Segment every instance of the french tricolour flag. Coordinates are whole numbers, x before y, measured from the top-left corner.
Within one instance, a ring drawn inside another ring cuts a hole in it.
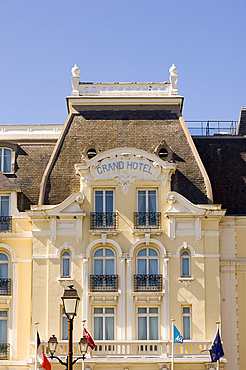
[[[43,368],[47,370],[51,370],[51,365],[47,358],[43,352],[41,343],[38,331],[37,332],[37,359],[41,366]]]

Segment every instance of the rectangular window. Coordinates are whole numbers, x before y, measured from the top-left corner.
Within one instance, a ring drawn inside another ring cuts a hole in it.
[[[100,212],[98,213],[107,212],[114,212],[114,191],[112,190],[95,190],[95,212]]]
[[[113,307],[94,307],[93,313],[94,319],[94,339],[97,340],[114,340],[115,336],[115,308]]]
[[[7,231],[11,229],[11,225],[10,208],[10,197],[7,195],[0,195],[0,231]]]
[[[138,212],[154,212],[154,214],[157,210],[157,194],[156,190],[138,190]]]
[[[11,173],[11,162],[12,150],[7,148],[0,148],[0,172],[7,173]]]
[[[7,195],[0,195],[0,216],[9,216],[9,196]]]
[[[138,335],[138,340],[158,340],[159,338],[159,311],[158,307],[138,307],[137,310]]]
[[[191,339],[191,307],[189,306],[183,306],[182,309],[182,313],[183,331],[183,338],[188,340]]]
[[[91,214],[91,228],[115,228],[116,226],[115,200],[114,194],[114,190],[95,190],[94,195],[94,208],[95,212]]]
[[[0,312],[0,343],[3,344],[7,344],[8,334],[7,336],[8,328],[8,311],[2,310]],[[0,357],[2,352],[1,349],[1,345],[0,348]],[[4,348],[3,349],[4,351]]]
[[[61,317],[61,339],[64,340],[68,340],[68,319],[66,315],[65,314],[64,308],[62,306]]]
[[[156,228],[160,227],[161,216],[160,212],[157,212],[157,190],[138,190],[137,193],[137,212],[134,213],[134,227],[139,228],[139,227]]]

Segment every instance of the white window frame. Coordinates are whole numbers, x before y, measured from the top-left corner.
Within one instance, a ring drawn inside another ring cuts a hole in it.
[[[149,210],[148,197],[148,192],[151,191],[155,191],[156,193],[156,212],[158,212],[158,189],[154,188],[152,189],[150,188],[146,189],[138,188],[137,191],[137,209],[139,213],[139,201],[138,192],[141,191],[145,191],[146,195],[146,210],[147,214],[149,211],[148,208]]]
[[[138,306],[136,307],[137,325],[137,338],[139,341],[138,335],[139,331],[138,330],[138,318],[141,317],[146,317],[147,319],[147,340],[151,340],[149,338],[150,331],[149,327],[150,328],[149,318],[152,317],[157,317],[158,319],[158,339],[155,340],[159,340],[160,336],[160,307],[158,306]],[[151,313],[149,312],[151,308],[157,309],[159,311],[156,313]],[[142,308],[142,309],[146,309],[147,312],[145,313],[139,313],[138,310]]]
[[[108,339],[111,340],[115,340],[116,338],[116,306],[93,306],[93,331],[95,340],[100,340],[95,338],[95,322],[94,318],[97,317],[102,317],[103,321],[103,339],[99,339],[102,340],[106,340],[105,337],[106,317],[113,317],[114,319],[114,339]],[[107,314],[106,309],[112,309],[113,307],[114,311],[113,313],[108,313]],[[100,309],[104,310],[100,313],[95,313],[94,310],[96,309]]]
[[[9,215],[8,213],[7,217],[10,216],[11,212],[10,203],[10,198],[11,198],[9,193],[0,193],[0,216],[2,216],[1,205],[1,198],[4,197],[8,197],[9,203],[8,201],[9,207]]]
[[[6,334],[7,337],[6,344],[10,343],[9,342],[9,310],[7,309],[2,308],[1,307],[0,312],[5,312],[7,313],[6,318],[1,316],[0,315],[0,320],[3,321],[7,321],[7,334],[6,332],[7,336]]]
[[[113,275],[117,274],[116,273],[116,256],[115,251],[111,248],[107,246],[103,247],[101,247],[96,249],[93,253],[93,274],[95,274],[94,267],[94,261],[97,260],[102,260],[103,262],[103,275],[106,275],[106,260],[109,259],[114,259],[114,271]],[[113,252],[114,256],[106,256],[106,249],[108,249]],[[101,248],[103,251],[103,252],[102,256],[95,256],[95,253],[100,250]]]
[[[71,276],[71,252],[68,250],[63,250],[61,254],[61,277],[64,278],[70,278]],[[63,264],[64,260],[69,260],[69,273],[68,275],[64,275],[64,266]],[[64,255],[65,253],[69,253],[68,254]]]
[[[106,191],[112,191],[113,193],[113,211],[111,212],[115,212],[115,189],[111,188],[103,189],[99,188],[95,188],[94,191],[94,212],[96,212],[96,192],[98,191],[102,191],[103,193],[103,212],[106,212]]]
[[[137,274],[139,274],[138,267],[138,260],[143,259],[144,259],[148,262],[146,262],[147,269],[146,273],[147,275],[150,274],[149,269],[149,260],[152,259],[157,259],[157,270],[156,274],[159,274],[160,269],[159,262],[160,258],[159,257],[159,253],[155,248],[147,246],[142,246],[144,247],[139,248],[137,252],[136,259],[136,270]],[[157,256],[149,256],[149,250],[152,249],[157,253]],[[144,249],[146,249],[146,255],[144,256],[138,256],[139,252]]]
[[[65,313],[64,308],[65,307],[61,306],[61,340],[68,340],[68,319]],[[63,332],[64,324],[66,324],[67,335],[64,339],[63,336]]]
[[[181,272],[181,278],[186,278],[187,276],[187,278],[191,277],[191,254],[189,249],[182,249],[180,253],[180,270],[181,268],[180,274]],[[183,267],[183,260],[184,260],[187,259],[189,263],[188,267],[189,269],[189,274],[184,274]],[[183,256],[183,254],[184,252],[188,253],[187,255]]]
[[[0,149],[1,153],[2,151],[1,156],[0,171],[4,174],[11,174],[13,171],[12,172],[13,156],[13,151],[12,149],[7,147],[2,147],[1,145]],[[4,152],[5,150],[9,150],[10,152],[10,170],[9,172],[5,171],[4,170]]]
[[[0,259],[0,265],[3,264],[7,264],[8,274],[9,275],[5,278],[9,278],[10,272],[10,268],[9,257],[7,253],[1,250],[0,249],[0,254],[2,254],[6,256],[7,258],[7,260],[4,260]]]
[[[186,305],[182,306],[182,328],[183,336],[185,340],[190,340],[192,337],[192,331],[191,333],[192,325],[192,318],[191,305]],[[184,318],[185,318],[188,317],[189,319],[189,338],[187,338],[185,337],[184,328]],[[184,312],[184,309],[189,309],[189,312]]]

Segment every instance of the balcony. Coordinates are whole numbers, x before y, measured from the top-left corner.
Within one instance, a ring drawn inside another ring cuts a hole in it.
[[[161,227],[161,212],[134,212],[134,228],[137,229],[160,229]]]
[[[116,212],[92,212],[90,215],[90,229],[93,230],[116,230],[118,226],[118,213]]]
[[[11,279],[9,278],[0,278],[0,296],[2,295],[6,296],[10,296],[11,294]]]
[[[118,290],[118,275],[90,275],[90,291],[93,292],[117,292]]]
[[[160,274],[135,274],[134,277],[134,291],[137,292],[161,292],[163,288],[163,282],[162,275]]]
[[[7,343],[0,343],[0,360],[8,360],[9,358],[9,353],[10,345]]]
[[[128,340],[120,341],[116,340],[114,341],[95,341],[96,347],[91,353],[86,356],[86,361],[95,363],[102,358],[105,358],[107,362],[116,360],[118,362],[120,358],[124,359],[129,359],[133,362],[138,363],[140,358],[152,358],[153,361],[159,359],[159,360],[167,363],[171,361],[172,347],[171,341],[153,340],[144,341],[132,340]],[[174,352],[175,362],[178,362],[181,358],[183,365],[186,361],[189,363],[194,360],[206,362],[210,362],[210,358],[208,350],[211,345],[211,341],[198,341],[186,340],[182,343],[174,343]],[[68,352],[68,346],[67,342],[60,342],[58,345],[56,355],[60,357],[65,357]],[[74,342],[73,348],[74,358],[81,356],[78,342]],[[48,343],[44,342],[44,347],[47,351]]]
[[[11,231],[12,229],[12,217],[10,216],[0,216],[0,232],[2,231],[6,232],[7,231]]]

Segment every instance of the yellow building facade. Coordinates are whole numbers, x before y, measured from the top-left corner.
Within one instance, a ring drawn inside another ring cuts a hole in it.
[[[243,292],[245,276],[244,236],[246,224],[243,215],[227,215],[225,208],[213,200],[213,183],[195,140],[191,136],[182,115],[183,97],[177,93],[177,67],[171,66],[169,83],[87,84],[79,82],[79,70],[76,65],[72,70],[72,94],[67,98],[68,118],[64,125],[35,125],[28,127],[3,128],[0,145],[2,154],[0,185],[1,202],[0,261],[0,343],[0,369],[35,369],[35,323],[39,322],[38,329],[47,355],[47,341],[55,333],[59,342],[57,355],[64,359],[67,352],[67,319],[63,311],[61,299],[65,288],[73,284],[81,299],[78,314],[74,322],[74,357],[79,356],[78,343],[82,333],[82,320],[98,346],[88,353],[85,360],[85,370],[171,369],[171,318],[185,339],[174,345],[174,369],[213,369],[208,351],[216,332],[216,322],[220,321],[225,355],[220,362],[220,369],[244,369],[244,314],[245,300]],[[51,369],[63,368],[54,358]],[[80,369],[82,363],[78,361],[73,368]]]

